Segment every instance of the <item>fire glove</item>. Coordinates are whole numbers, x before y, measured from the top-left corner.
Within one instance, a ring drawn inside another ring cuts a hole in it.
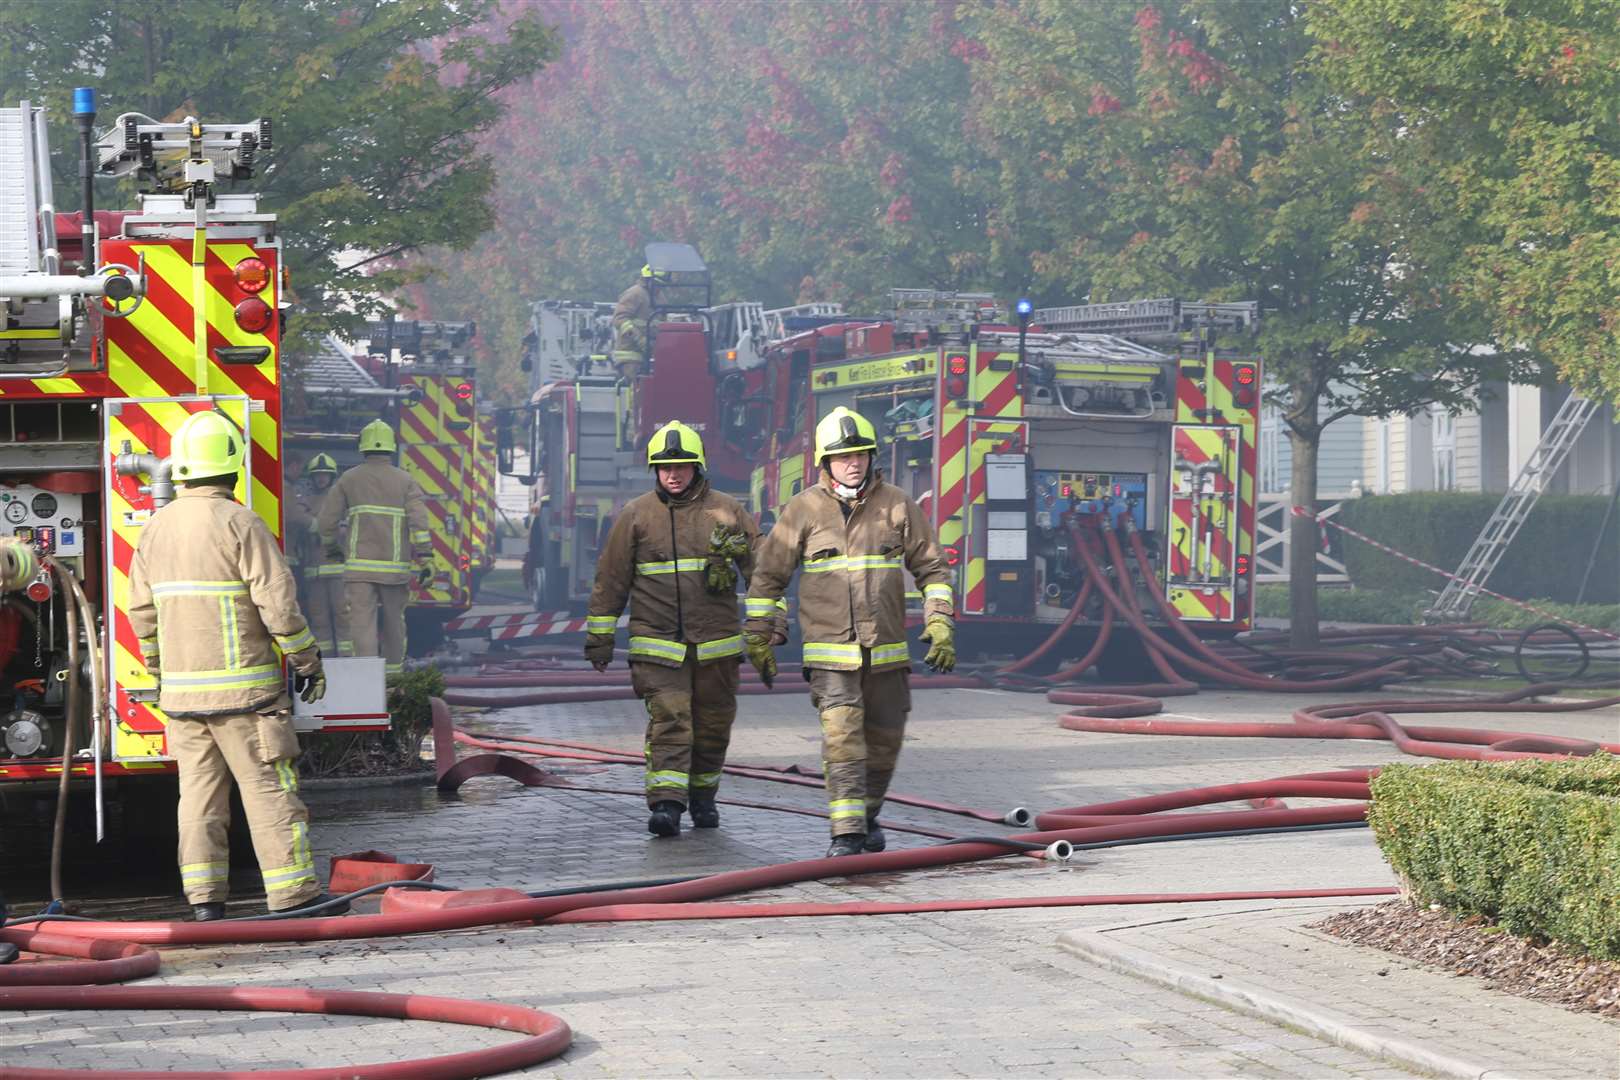
[[[331,542],[324,545],[323,551],[327,559],[336,563],[341,563],[345,561],[345,554],[341,545],[335,542]]]
[[[319,648],[314,651],[314,664],[306,670],[295,667],[293,682],[293,690],[305,704],[312,704],[322,699],[325,695],[327,684]]]
[[[922,639],[931,643],[923,662],[933,671],[947,673],[954,669],[956,661],[956,652],[954,644],[954,624],[949,617],[942,615],[932,615],[926,621]]]
[[[777,670],[777,665],[772,648],[767,638],[755,632],[746,632],[744,636],[744,649],[750,663],[760,675],[761,680],[767,688],[772,687]]]
[[[414,566],[414,572],[416,584],[420,588],[426,588],[435,577],[435,567],[430,559],[419,559]]]
[[[705,573],[705,580],[708,591],[714,594],[725,594],[735,591],[738,578],[735,561],[746,557],[749,551],[748,539],[743,533],[718,525],[712,531],[709,541],[708,563]]]
[[[584,656],[598,672],[605,671],[612,661],[615,648],[615,636],[610,634],[587,634],[584,650]]]

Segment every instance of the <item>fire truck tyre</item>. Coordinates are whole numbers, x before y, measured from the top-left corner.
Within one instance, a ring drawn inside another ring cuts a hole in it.
[[[488,1076],[522,1069],[554,1058],[569,1048],[573,1036],[568,1024],[556,1015],[520,1006],[422,995],[321,989],[232,986],[133,986],[99,987],[68,986],[0,989],[0,1010],[200,1010],[317,1013],[462,1024],[524,1034],[526,1038],[482,1049],[414,1060],[396,1060],[335,1069],[298,1069],[189,1075],[288,1077],[343,1074],[382,1080],[395,1078],[425,1080]],[[112,1076],[112,1071],[27,1069],[6,1075],[72,1078]],[[124,1077],[162,1078],[169,1072],[118,1070]]]
[[[1146,683],[1158,680],[1158,675],[1140,638],[1134,632],[1115,628],[1097,661],[1098,674],[1103,682],[1119,684]]]

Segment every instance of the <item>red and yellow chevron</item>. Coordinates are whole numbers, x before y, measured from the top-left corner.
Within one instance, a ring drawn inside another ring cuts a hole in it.
[[[465,467],[470,453],[449,425],[457,414],[450,380],[441,374],[411,373],[402,381],[422,392],[422,401],[400,410],[401,465],[421,486],[428,513],[436,576],[426,587],[412,585],[412,604],[423,607],[465,608],[471,604],[470,572],[460,561],[462,543],[458,518],[465,498]]]

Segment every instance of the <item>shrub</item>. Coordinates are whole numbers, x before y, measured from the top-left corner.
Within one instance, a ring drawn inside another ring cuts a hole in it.
[[[1439,904],[1459,916],[1483,915],[1517,934],[1563,942],[1601,959],[1620,959],[1620,793],[1620,758],[1603,752],[1568,761],[1468,762],[1386,766],[1373,781],[1369,820],[1382,853],[1420,901]]]
[[[1574,600],[1610,499],[1598,496],[1545,496],[1539,500],[1487,584],[1494,590],[1515,598],[1544,597],[1566,602]],[[1457,567],[1499,502],[1499,495],[1423,492],[1345,500],[1338,517],[1343,523],[1395,549],[1449,571]],[[1404,562],[1347,535],[1334,533],[1334,549],[1341,552],[1352,582],[1424,597],[1443,588],[1445,580],[1433,572]],[[1612,604],[1620,601],[1620,521],[1610,521],[1606,540],[1591,574],[1584,599],[1591,603]]]
[[[387,705],[391,718],[390,731],[347,734],[315,734],[305,737],[304,751],[299,760],[300,772],[311,777],[390,774],[423,771],[432,767],[418,757],[421,741],[431,726],[431,698],[444,692],[444,676],[436,667],[429,666],[390,676],[387,682]]]

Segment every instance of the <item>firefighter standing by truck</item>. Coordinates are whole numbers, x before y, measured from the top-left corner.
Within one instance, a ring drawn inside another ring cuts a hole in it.
[[[633,687],[647,706],[646,787],[649,832],[657,836],[678,836],[682,811],[689,808],[695,828],[718,828],[717,791],[735,717],[741,646],[737,590],[738,572],[750,576],[758,530],[752,516],[732,497],[712,489],[702,473],[706,463],[701,437],[687,425],[672,421],[654,433],[648,445],[648,465],[655,470],[655,489],[630,501],[615,521],[599,558],[588,612],[585,656],[600,672],[613,660],[617,620],[629,601],[629,654]]]
[[[654,312],[651,293],[653,282],[665,280],[649,265],[643,265],[639,279],[618,296],[611,318],[614,339],[612,360],[622,377],[629,378],[639,373],[650,350],[650,323]]]
[[[323,549],[328,558],[343,561],[343,578],[349,640],[355,656],[384,656],[386,674],[402,672],[406,645],[405,611],[411,578],[424,586],[433,576],[429,520],[421,489],[414,478],[391,462],[398,445],[390,424],[380,419],[366,424],[357,442],[364,461],[343,474],[327,494],[316,522]],[[346,547],[338,542],[339,525],[347,526]],[[381,650],[379,654],[378,608],[381,612]]]
[[[820,481],[792,498],[757,553],[747,601],[746,652],[762,674],[776,670],[772,647],[786,638],[772,626],[774,611],[796,569],[801,569],[799,608],[804,667],[823,732],[823,754],[832,838],[829,857],[883,850],[887,841],[877,819],[897,761],[910,705],[910,650],[905,638],[905,585],[902,570],[909,570],[924,596],[926,664],[935,671],[951,671],[955,664],[952,586],[935,535],[918,505],[897,488],[884,482],[874,467],[877,444],[874,426],[860,414],[839,406],[816,426],[816,460],[822,471]]]
[[[353,649],[348,634],[342,559],[328,556],[315,524],[319,506],[337,478],[337,462],[328,454],[316,452],[302,468],[303,483],[288,507],[286,545],[289,562],[299,577],[302,602],[317,642],[325,655],[352,655]]]
[[[156,511],[143,529],[131,565],[129,615],[146,667],[159,681],[158,705],[168,718],[167,745],[180,771],[179,856],[183,889],[198,922],[222,918],[228,887],[229,789],[233,776],[240,790],[271,912],[296,911],[331,900],[319,888],[308,831],[309,813],[297,793],[296,758],[299,752],[280,656],[293,667],[295,688],[307,704],[320,699],[326,690],[321,654],[297,602],[295,581],[264,520],[231,497],[244,459],[245,441],[238,427],[213,411],[194,414],[178,426],[171,443],[172,475],[184,485],[176,500]]]

